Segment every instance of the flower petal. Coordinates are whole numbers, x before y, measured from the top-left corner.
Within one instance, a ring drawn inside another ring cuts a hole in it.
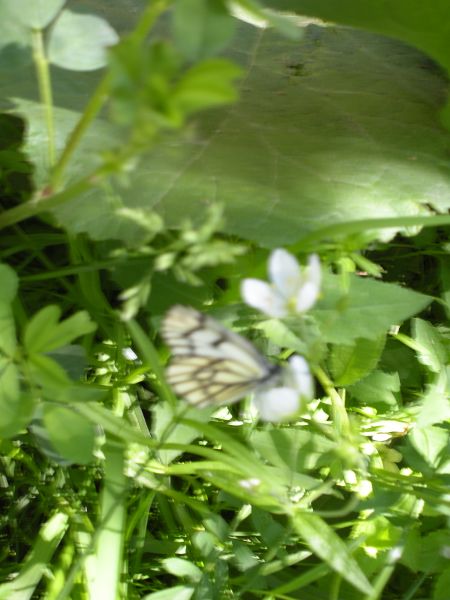
[[[294,355],[289,359],[287,368],[293,385],[302,398],[308,399],[312,399],[314,395],[314,382],[307,361],[302,357],[298,355]]]
[[[321,266],[319,256],[316,254],[311,254],[308,258],[308,280],[316,284],[318,288],[320,288],[321,280]]]
[[[257,279],[248,278],[243,280],[241,284],[241,295],[245,303],[259,310],[272,317],[282,317],[286,315],[287,311],[284,300],[268,283]]]
[[[269,272],[269,277],[278,292],[287,300],[296,296],[298,289],[301,284],[301,269],[295,257],[284,249],[276,249],[270,254],[268,270]]]
[[[308,257],[308,265],[303,274],[304,278],[302,283],[296,293],[296,312],[300,313],[305,312],[314,305],[319,295],[321,280],[321,267],[318,255],[313,254]]]
[[[293,416],[299,411],[300,403],[298,392],[294,389],[289,387],[278,387],[264,391],[255,393],[253,402],[257,409],[262,420],[267,421],[279,422]]]
[[[301,286],[297,294],[296,299],[296,312],[301,313],[305,312],[311,308],[315,303],[318,297],[319,293],[319,289],[313,282],[307,282]]]

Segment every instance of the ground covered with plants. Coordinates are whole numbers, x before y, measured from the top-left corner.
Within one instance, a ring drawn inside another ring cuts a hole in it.
[[[264,4],[251,0],[3,0],[0,4],[0,518],[0,600],[127,600],[220,600],[229,598],[283,600],[448,600],[450,581],[450,461],[448,369],[450,342],[450,268],[448,235],[450,199],[448,72],[450,68],[449,3],[445,0],[267,0]]]

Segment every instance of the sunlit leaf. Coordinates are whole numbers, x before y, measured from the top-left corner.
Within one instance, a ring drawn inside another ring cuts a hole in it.
[[[363,338],[375,340],[385,333],[391,326],[400,324],[405,320],[424,308],[431,302],[433,298],[391,283],[386,283],[366,278],[354,276],[350,277],[348,290],[342,290],[338,276],[325,277],[323,288],[323,299],[313,311],[325,340],[330,342],[348,344],[352,339]]]
[[[312,550],[334,570],[353,586],[357,589],[366,594],[370,593],[372,588],[369,582],[344,543],[330,527],[316,514],[309,512],[303,512],[301,513],[296,513],[293,518],[293,526],[305,540]]]
[[[385,335],[381,334],[377,339],[357,338],[352,346],[344,345],[337,345],[333,346],[330,357],[331,362],[330,365],[335,384],[342,386],[350,385],[361,379],[376,367],[385,344]]]

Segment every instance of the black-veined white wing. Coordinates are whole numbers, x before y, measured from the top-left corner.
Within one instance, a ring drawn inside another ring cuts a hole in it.
[[[166,371],[167,380],[177,395],[198,406],[213,404],[219,405],[236,401],[257,388],[266,385],[276,379],[280,370],[278,366],[272,364],[264,359],[249,341],[222,326],[219,322],[189,307],[177,305],[169,310],[164,319],[161,332],[163,338],[172,351],[172,359]]]

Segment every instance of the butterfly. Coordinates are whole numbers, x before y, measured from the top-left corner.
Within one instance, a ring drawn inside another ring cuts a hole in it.
[[[201,407],[209,405],[219,405],[234,402],[259,388],[269,386],[277,380],[282,368],[268,362],[249,341],[221,325],[218,321],[190,307],[175,305],[165,315],[162,326],[161,335],[172,351],[172,359],[166,370],[166,378],[175,393],[192,404]]]

